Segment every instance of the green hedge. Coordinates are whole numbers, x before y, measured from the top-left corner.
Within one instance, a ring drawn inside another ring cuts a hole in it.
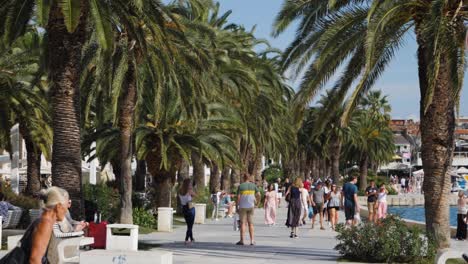
[[[84,199],[93,202],[97,204],[98,210],[101,214],[101,219],[104,221],[115,222],[117,219],[119,211],[120,196],[118,191],[104,184],[93,185],[89,184],[84,184],[83,189]]]
[[[387,263],[431,263],[435,255],[435,247],[431,239],[428,238],[422,230],[416,227],[409,227],[399,218],[395,216],[389,216],[377,224],[369,223],[361,224],[355,227],[346,227],[342,224],[339,224],[336,229],[338,233],[337,237],[338,243],[335,248],[346,259],[353,261]]]

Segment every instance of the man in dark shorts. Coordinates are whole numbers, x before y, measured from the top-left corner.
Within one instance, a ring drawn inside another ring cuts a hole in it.
[[[254,235],[254,231],[253,220],[254,210],[256,203],[259,199],[260,193],[257,187],[254,183],[250,181],[250,177],[248,174],[244,174],[243,178],[244,182],[239,185],[237,195],[238,195],[237,202],[238,200],[237,206],[239,214],[240,222],[240,240],[236,245],[244,245],[244,237],[246,226],[248,225],[250,237],[250,245],[255,245]]]
[[[322,182],[318,182],[316,188],[311,191],[311,200],[313,208],[314,214],[312,220],[312,229],[314,228],[315,220],[317,215],[319,215],[320,228],[321,230],[325,230],[324,226],[323,225],[323,211],[324,205],[325,191],[323,187],[322,186]]]
[[[372,222],[376,222],[377,217],[376,216],[376,204],[378,193],[377,195],[378,188],[376,187],[375,182],[373,179],[371,182],[370,180],[370,186],[367,187],[365,193],[368,198],[367,197],[367,201],[369,216],[369,221]]]
[[[342,194],[346,221],[346,225],[350,226],[351,225],[355,225],[356,223],[354,216],[355,214],[360,212],[360,208],[359,207],[357,194],[358,190],[356,185],[357,181],[357,180],[356,176],[352,176],[350,181],[346,183],[343,187]]]

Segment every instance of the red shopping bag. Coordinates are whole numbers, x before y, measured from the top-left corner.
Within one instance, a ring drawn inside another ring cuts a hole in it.
[[[108,223],[103,221],[103,222],[98,223],[90,222],[89,224],[88,237],[93,237],[94,239],[94,244],[90,246],[95,249],[105,249],[106,245],[106,227]]]

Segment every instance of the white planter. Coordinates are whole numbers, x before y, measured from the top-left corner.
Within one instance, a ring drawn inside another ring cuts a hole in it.
[[[138,250],[138,225],[115,224],[107,225],[106,236],[107,234],[106,241],[106,250],[117,250],[134,251]],[[119,234],[115,232],[118,228],[120,232],[121,231],[125,231],[125,234]]]
[[[158,231],[163,232],[172,232],[173,230],[173,208],[169,207],[159,207],[158,210],[158,222],[157,227]]]
[[[194,204],[195,210],[195,219],[194,223],[197,224],[203,224],[205,223],[206,213],[206,204]]]

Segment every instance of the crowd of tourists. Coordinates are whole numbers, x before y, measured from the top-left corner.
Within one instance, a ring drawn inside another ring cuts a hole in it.
[[[390,175],[390,184],[393,189],[399,194],[422,194],[422,186],[423,182],[422,177],[416,176],[404,177],[403,175],[402,177],[395,175]]]
[[[353,177],[341,187],[329,179],[322,180],[308,178],[304,181],[297,177],[292,183],[287,177],[282,183],[280,179],[270,184],[265,181],[260,184],[264,189],[263,207],[264,211],[264,221],[267,226],[273,226],[278,224],[276,218],[277,210],[281,205],[281,201],[284,197],[287,209],[287,219],[285,224],[290,230],[290,238],[298,238],[299,227],[304,226],[310,221],[310,228],[315,229],[317,221],[320,230],[325,230],[328,222],[328,228],[335,230],[339,218],[340,210],[344,213],[347,225],[356,225],[360,220],[360,210],[357,196],[358,190],[356,185],[357,177]],[[253,217],[255,208],[259,206],[258,202],[261,201],[259,185],[253,182],[249,175],[244,174],[243,181],[239,186],[236,193],[238,202],[233,202],[232,195],[222,190],[217,190],[210,195],[213,206],[212,218],[217,219],[218,210],[227,210],[226,217],[233,217],[235,211],[239,220],[240,238],[236,245],[245,245],[245,234],[248,229],[250,237],[250,245],[255,245]],[[388,193],[384,185],[377,187],[372,180],[366,191],[370,215],[369,220],[375,222],[387,215],[386,197]],[[192,190],[191,180],[186,179],[183,184],[179,195],[183,208],[183,212],[187,225],[185,244],[193,243],[193,223],[195,216],[195,211],[191,203],[195,195]]]
[[[212,194],[211,198],[214,205],[212,218],[214,218],[220,208],[227,211],[226,217],[232,217],[237,211],[240,230],[240,239],[236,245],[245,245],[245,234],[248,229],[250,237],[250,245],[255,245],[253,216],[255,208],[259,206],[258,201],[261,201],[259,185],[263,185],[264,193],[263,205],[264,211],[264,223],[270,227],[281,223],[277,223],[277,210],[281,205],[282,197],[285,201],[287,209],[287,219],[285,224],[290,230],[290,238],[297,238],[300,226],[306,227],[309,220],[311,229],[315,229],[317,221],[321,231],[328,228],[335,230],[339,218],[339,214],[343,213],[345,217],[345,224],[349,226],[358,224],[361,220],[358,199],[357,177],[352,177],[341,187],[330,179],[321,180],[308,178],[304,181],[297,177],[292,183],[287,177],[283,183],[279,180],[269,184],[265,181],[260,184],[252,182],[250,176],[245,174],[237,190],[237,203],[233,201],[233,195],[218,190]],[[387,216],[387,200],[388,190],[384,183],[378,187],[373,179],[365,190],[367,198],[368,221],[375,223]],[[186,180],[180,194],[181,201],[184,206],[184,216],[187,222],[186,244],[193,242],[192,228],[195,211],[190,204],[193,196],[191,189],[190,180]],[[468,200],[464,194],[460,192],[458,211],[459,223],[457,233],[457,239],[466,239],[467,204]]]

